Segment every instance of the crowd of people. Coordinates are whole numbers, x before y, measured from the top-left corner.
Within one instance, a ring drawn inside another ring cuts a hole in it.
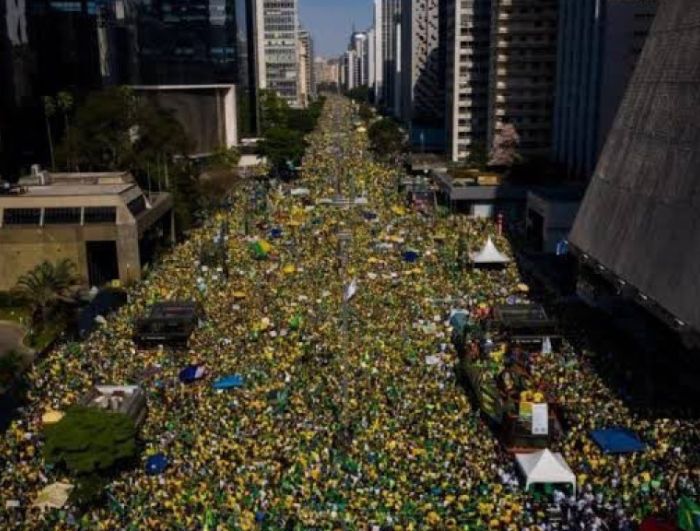
[[[577,495],[557,490],[548,498],[525,492],[512,455],[505,452],[454,376],[456,355],[450,341],[449,311],[454,308],[481,310],[523,294],[515,265],[496,271],[464,268],[460,259],[465,240],[475,250],[491,235],[500,250],[508,252],[508,243],[489,222],[448,215],[423,215],[406,208],[398,191],[399,170],[373,161],[348,100],[329,97],[317,130],[310,137],[299,183],[269,186],[263,197],[247,184],[232,191],[232,208],[220,211],[158,264],[145,280],[130,288],[130,302],[81,345],[60,345],[29,372],[29,404],[0,441],[0,490],[3,499],[17,502],[0,506],[0,527],[121,529],[326,529],[556,529],[633,529],[647,515],[673,516],[680,495],[698,496],[698,421],[637,419],[593,371],[585,352],[576,352],[566,342],[557,352],[539,355],[533,371],[566,412],[566,434],[552,449],[561,452],[577,476]],[[36,493],[51,482],[71,479],[42,463],[41,416],[47,410],[66,410],[96,383],[141,385],[148,395],[148,415],[139,435],[145,446],[141,461],[157,453],[166,454],[169,465],[160,475],[148,475],[143,466],[123,472],[108,485],[106,504],[83,511],[71,505],[41,513],[30,508]],[[134,322],[155,301],[195,300],[201,303],[207,319],[194,333],[187,349],[137,349],[132,340]],[[589,430],[613,425],[634,428],[648,444],[646,452],[623,457],[603,455],[589,437]],[[201,264],[202,249],[214,243],[226,247],[226,267]],[[205,377],[189,385],[178,381],[178,371],[192,363],[205,367]],[[212,381],[232,373],[243,376],[242,388],[213,390]],[[349,208],[338,196],[364,198]],[[264,254],[250,252],[252,242],[264,243]],[[308,188],[293,195],[290,188]]]

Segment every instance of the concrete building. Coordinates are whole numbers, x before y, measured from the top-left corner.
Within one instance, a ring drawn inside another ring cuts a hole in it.
[[[453,162],[467,159],[474,148],[480,146],[485,149],[488,135],[488,121],[490,56],[491,0],[447,0],[445,7],[445,37],[446,57],[445,74],[446,84],[445,105],[446,152]]]
[[[316,87],[314,65],[314,56],[313,41],[310,32],[302,29],[299,33],[299,67],[300,97],[301,105],[304,107],[308,106],[309,102],[316,97]]]
[[[492,145],[492,140],[505,123],[513,123],[520,136],[519,153],[524,157],[547,156],[551,153],[552,137],[553,104],[556,70],[556,54],[558,31],[557,20],[558,0],[492,0],[491,33],[491,51],[488,146]]]
[[[567,0],[560,3],[553,146],[553,157],[565,167],[570,177],[589,180],[633,71],[656,12],[658,0]]]
[[[357,76],[357,66],[358,60],[356,52],[350,48],[344,54],[342,67],[343,73],[342,77],[343,81],[342,85],[344,90],[349,91],[359,86]]]
[[[132,86],[138,96],[149,99],[162,108],[171,112],[184,129],[189,139],[193,142],[192,150],[188,155],[196,157],[207,156],[221,148],[230,148],[238,144],[237,99],[237,87],[233,85],[163,85],[153,86]]]
[[[372,94],[376,83],[376,31],[371,27],[367,32],[367,84]]]
[[[322,85],[338,85],[339,81],[339,62],[337,58],[332,58],[328,59],[320,57],[315,58],[316,80],[317,86]]]
[[[355,51],[354,76],[356,86],[361,86],[368,85],[369,75],[369,62],[368,57],[369,53],[368,36],[366,32],[353,32],[350,43],[350,48],[348,49]]]
[[[601,153],[571,234],[571,247],[577,250],[590,274],[605,277],[618,292],[622,286],[627,296],[662,317],[676,329],[696,335],[700,345],[700,269],[700,205],[698,191],[698,161],[700,157],[700,129],[697,124],[698,99],[700,95],[700,4],[695,0],[659,0],[657,13]],[[666,352],[660,351],[659,358],[665,362]]]
[[[444,31],[441,32],[441,13],[444,2],[440,0],[402,0],[401,44],[402,55],[401,114],[402,121],[410,126],[412,145],[425,147],[428,135],[428,144],[433,145],[444,136],[445,90]]]
[[[138,280],[141,276],[142,267],[151,260],[157,246],[173,241],[172,197],[167,193],[150,194],[148,198],[128,173],[57,174],[37,171],[32,177],[22,179],[19,186],[11,193],[0,195],[0,290],[12,289],[20,276],[45,260],[53,261],[68,258],[76,264],[79,275],[91,285],[101,285],[114,279],[127,283]]]
[[[375,78],[376,82],[375,89],[375,101],[378,106],[390,114],[396,114],[395,109],[398,101],[400,105],[400,99],[397,95],[397,88],[401,86],[397,81],[397,72],[400,72],[400,63],[397,59],[397,53],[400,53],[400,33],[398,36],[396,30],[400,30],[401,0],[375,0],[375,25],[376,39],[375,50],[377,61]]]
[[[256,30],[258,65],[258,87],[275,91],[292,106],[297,107],[301,106],[299,71],[299,39],[298,4],[297,0],[256,0]]]

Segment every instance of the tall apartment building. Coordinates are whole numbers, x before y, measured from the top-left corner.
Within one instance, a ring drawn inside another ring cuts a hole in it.
[[[446,0],[444,15],[446,59],[445,69],[446,89],[445,99],[446,107],[445,115],[446,147],[447,153],[452,161],[466,160],[477,146],[486,147],[488,134],[490,53],[491,31],[491,0]]]
[[[588,180],[591,176],[633,71],[654,18],[658,4],[657,0],[567,0],[560,2],[557,74],[554,121],[553,156],[566,170],[570,177]]]
[[[374,28],[370,28],[367,32],[367,84],[372,92],[376,83],[376,32]]]
[[[375,13],[374,17],[376,66],[375,75],[375,102],[390,113],[394,113],[400,99],[397,94],[397,75],[400,71],[400,63],[397,59],[397,54],[400,54],[400,32],[401,0],[375,0]]]
[[[402,55],[401,120],[410,125],[412,140],[415,135],[417,141],[434,131],[443,129],[445,108],[444,91],[445,80],[444,31],[441,32],[441,13],[444,2],[440,0],[402,0],[401,45]]]
[[[289,104],[296,107],[301,105],[300,95],[298,37],[299,28],[298,17],[298,0],[256,0],[256,27],[258,66],[258,87],[273,90]]]
[[[550,155],[552,140],[553,102],[555,88],[557,39],[558,35],[558,0],[492,0],[491,33],[491,49],[488,145],[492,144],[493,137],[505,123],[513,123],[520,136],[520,153],[525,157]]]
[[[353,32],[349,48],[355,52],[355,61],[354,66],[355,72],[354,76],[356,86],[368,85],[369,73],[369,61],[368,54],[369,56],[368,34],[365,32]]]
[[[342,83],[344,90],[349,91],[359,86],[357,73],[358,74],[356,66],[358,62],[357,53],[352,49],[348,49],[344,54],[342,60],[343,81]]]
[[[313,41],[309,32],[305,30],[301,30],[299,34],[299,70],[300,92],[300,99],[302,106],[306,107],[312,99],[316,98],[316,91],[313,48]]]

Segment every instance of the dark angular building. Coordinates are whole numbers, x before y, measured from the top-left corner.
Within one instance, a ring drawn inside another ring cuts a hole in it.
[[[697,118],[700,105],[700,3],[696,0],[662,0],[638,63],[609,134],[570,237],[587,267],[603,273],[624,291],[682,331],[700,331],[700,159],[700,126]]]
[[[133,5],[133,16],[137,34],[138,66],[138,85],[190,85],[235,84],[237,88],[238,113],[239,125],[244,134],[255,131],[256,115],[255,49],[253,9],[251,0],[136,0]]]
[[[18,175],[19,168],[48,158],[48,149],[41,101],[43,96],[54,96],[61,91],[70,92],[78,100],[88,92],[108,85],[128,83],[134,74],[134,56],[130,48],[130,31],[126,18],[126,3],[120,0],[74,0],[58,1],[46,0],[20,1],[11,0],[0,3],[0,160],[0,173],[6,176]]]

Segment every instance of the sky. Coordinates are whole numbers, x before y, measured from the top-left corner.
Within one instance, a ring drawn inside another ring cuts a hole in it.
[[[326,57],[338,56],[347,49],[353,24],[355,23],[357,31],[362,31],[368,29],[372,23],[373,0],[299,0],[300,18],[302,26],[310,31],[314,41],[315,55]]]

